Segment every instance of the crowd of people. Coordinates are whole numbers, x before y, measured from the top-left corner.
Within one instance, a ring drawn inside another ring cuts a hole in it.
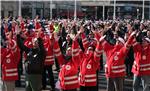
[[[58,88],[62,91],[78,91],[78,89],[81,91],[98,91],[98,74],[100,70],[105,70],[105,72],[107,83],[107,87],[106,91],[124,91],[124,81],[125,77],[133,77],[133,86],[132,84],[133,91],[137,91],[142,83],[143,91],[150,91],[150,20],[128,20],[130,19],[122,20],[89,20],[79,19],[75,20],[67,19],[50,19],[52,20],[44,19],[40,20],[38,16],[33,20],[29,19],[25,19],[21,17],[15,19],[11,18],[3,19],[1,21],[1,69],[1,75],[3,83],[2,91],[15,91],[15,86],[21,86],[20,76],[21,76],[24,69],[25,73],[25,87],[26,91],[40,91],[48,88],[45,86],[50,85],[51,87],[50,91],[55,91],[55,88]],[[53,67],[55,64],[56,70],[59,74],[56,83],[54,80]],[[106,55],[106,60],[104,60],[103,55]],[[47,83],[47,79],[49,79],[50,83]]]

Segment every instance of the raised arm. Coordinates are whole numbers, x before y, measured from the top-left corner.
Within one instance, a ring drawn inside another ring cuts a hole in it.
[[[96,48],[94,52],[94,58],[96,62],[99,62],[100,59],[103,51],[102,46],[100,42],[98,42]]]
[[[89,41],[87,39],[86,35],[84,33],[84,29],[82,25],[80,28],[80,31],[79,31],[81,35],[83,46],[85,51],[86,49],[87,51],[87,49],[89,45]]]
[[[63,65],[65,61],[63,56],[60,50],[60,47],[58,41],[59,39],[56,32],[54,35],[54,40],[55,38],[54,42],[54,46],[53,49],[55,57],[58,59],[58,62],[61,67]]]
[[[16,25],[17,37],[17,44],[20,49],[26,52],[26,53],[30,51],[30,49],[24,45],[23,41],[20,35],[20,29],[18,25]]]
[[[79,46],[79,44],[77,40],[77,39],[80,34],[78,33],[73,40],[72,49],[72,60],[75,65],[79,66],[81,60],[80,59],[80,50],[81,50]]]

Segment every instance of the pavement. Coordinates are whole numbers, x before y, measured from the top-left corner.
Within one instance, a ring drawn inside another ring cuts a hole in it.
[[[99,86],[99,91],[106,91],[106,87],[107,85],[105,76],[104,71],[100,71],[99,74],[98,78]],[[132,78],[126,78],[125,81],[124,87],[124,91],[132,91]],[[15,91],[25,91],[25,87],[24,89],[25,85],[25,75],[22,75],[21,78],[21,83],[23,87],[20,87],[19,89],[17,86]],[[55,70],[54,73],[55,83],[57,80],[58,74]],[[48,84],[47,89],[48,90],[41,90],[44,91],[50,91],[50,87]],[[0,86],[2,86],[2,81],[0,81]]]

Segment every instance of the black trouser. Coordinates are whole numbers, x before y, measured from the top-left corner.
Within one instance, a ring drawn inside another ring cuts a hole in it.
[[[126,64],[126,72],[128,76],[132,76],[133,74],[131,70],[132,70],[132,67],[133,63],[128,63],[130,64]]]
[[[48,71],[48,77],[50,80],[50,85],[52,89],[56,89],[55,88],[54,75],[53,74],[52,65],[48,65],[50,66],[44,66],[44,68],[42,76],[42,88],[45,89],[47,84],[46,79],[46,71]]]
[[[58,60],[59,59],[55,58],[55,62],[56,70],[59,70],[60,69],[59,65]]]
[[[80,91],[97,91],[97,86],[80,86]]]
[[[100,70],[103,70],[103,55],[101,55],[100,60]]]
[[[21,76],[23,73],[23,66],[22,61],[23,57],[22,59],[23,51],[20,51],[20,58],[19,63],[17,68],[18,70],[18,80],[15,81],[15,83],[16,87],[20,87],[21,85]]]
[[[98,76],[99,70],[97,70],[96,73],[97,80],[96,89],[95,91],[98,91],[99,87],[99,81]]]

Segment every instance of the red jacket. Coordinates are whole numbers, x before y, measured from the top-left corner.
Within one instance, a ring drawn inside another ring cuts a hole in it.
[[[11,39],[10,45],[11,47],[12,52],[13,50],[14,57],[15,57],[17,62],[19,62],[21,57],[20,52],[20,50],[18,46],[17,45],[16,40]]]
[[[47,65],[53,65],[54,63],[55,58],[54,55],[53,49],[54,41],[53,39],[50,39],[48,35],[45,35],[43,39],[44,41],[44,45],[46,52],[46,58],[44,64]]]
[[[2,59],[1,63],[2,67],[2,80],[9,81],[19,80],[18,79],[18,71],[17,67],[18,65],[18,61],[17,61],[13,51],[10,49],[4,48],[2,49],[3,53],[1,55]]]
[[[132,42],[133,38],[131,35],[127,41],[125,45],[114,45],[114,46],[109,44],[107,41],[103,42],[103,48],[106,54],[107,59],[106,63],[105,68],[106,77],[112,78],[117,77],[124,77],[125,75],[125,66],[124,61],[127,54],[129,48]]]
[[[125,76],[125,67],[124,60],[127,53],[127,51],[126,47],[120,45],[116,46],[117,45],[113,46],[108,43],[106,41],[103,46],[104,48],[105,54],[106,52],[107,59],[106,63],[105,68],[106,77],[111,77],[109,78],[117,77],[121,77]]]
[[[81,86],[96,86],[97,81],[96,76],[97,78],[96,73],[96,72],[98,69],[99,64],[100,56],[102,53],[102,51],[100,51],[102,47],[101,46],[98,42],[94,53],[95,54],[90,55],[90,56],[86,54],[83,53],[82,60],[80,66],[79,81]],[[88,43],[87,39],[83,34],[82,37],[83,40],[82,40],[84,48],[87,48],[89,43]]]
[[[63,65],[59,73],[59,78],[61,87],[63,90],[74,89],[79,88],[78,75],[78,69],[80,60],[79,51],[80,51],[79,48],[77,41],[74,41],[72,45],[72,54],[73,52],[72,57],[72,59],[67,62],[67,63]],[[64,60],[63,58],[62,60]]]
[[[150,75],[150,43],[147,47],[143,48],[141,44],[137,44],[133,46],[134,51],[134,55],[135,59],[132,69],[132,72],[137,75],[141,76],[146,75]]]

